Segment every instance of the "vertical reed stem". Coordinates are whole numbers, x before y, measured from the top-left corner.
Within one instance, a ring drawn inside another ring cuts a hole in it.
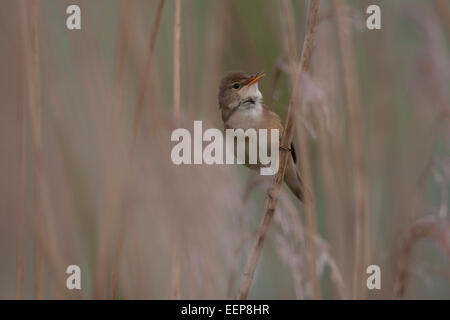
[[[38,4],[36,0],[27,2],[27,19],[29,22],[29,46],[26,51],[29,51],[28,70],[29,107],[31,127],[31,134],[33,139],[34,161],[33,171],[34,183],[34,211],[33,220],[35,239],[34,248],[35,246],[34,259],[34,291],[36,299],[41,299],[43,294],[42,281],[43,274],[42,243],[43,222],[41,218],[41,204],[39,200],[41,192],[41,179],[42,175],[41,168],[41,109],[40,102],[41,98],[40,81],[39,54],[38,16]]]
[[[175,0],[174,15],[174,25],[173,30],[174,34],[173,43],[173,94],[173,114],[176,126],[180,120],[180,81],[180,48],[181,26],[181,0]],[[172,284],[171,293],[172,299],[180,299],[180,276],[181,268],[179,239],[179,235],[175,234],[173,243],[172,244]],[[180,228],[176,228],[177,232]],[[176,222],[178,226],[179,221]]]
[[[180,254],[178,245],[179,245],[178,237],[176,235],[173,240],[174,240],[172,244],[172,253],[171,262],[172,266],[171,277],[171,299],[180,299],[180,279],[181,267]]]
[[[133,135],[132,142],[131,153],[133,156],[136,143],[139,120],[141,117],[147,84],[148,79],[150,76],[150,72],[151,60],[153,53],[157,35],[159,27],[165,0],[159,0],[158,6],[155,17],[150,38],[148,49],[146,55],[143,72],[141,83],[139,91],[138,101],[135,110],[134,118],[133,123]]]
[[[448,0],[434,0],[434,5],[437,13],[440,17],[447,30],[446,31],[447,38],[448,37],[450,37],[450,4]]]
[[[174,36],[173,51],[174,49],[173,58],[173,82],[173,98],[174,118],[177,124],[180,118],[180,44],[181,28],[180,24],[181,16],[181,0],[175,0],[174,17]]]
[[[26,69],[28,97],[29,99],[28,104],[30,123],[31,138],[33,150],[33,163],[34,191],[33,195],[34,206],[32,219],[33,223],[35,254],[34,258],[35,262],[34,270],[35,274],[35,295],[37,299],[42,298],[43,292],[42,282],[43,274],[44,255],[52,270],[55,279],[56,287],[59,294],[63,291],[62,287],[64,283],[64,268],[55,229],[53,220],[51,214],[50,190],[46,179],[43,161],[42,141],[41,118],[41,89],[40,60],[39,49],[40,45],[39,24],[39,0],[28,0],[26,4],[27,21],[29,22],[24,45],[26,55],[24,63]]]
[[[254,274],[261,254],[266,234],[274,214],[285,172],[288,156],[288,152],[284,149],[280,149],[280,156],[279,169],[274,178],[270,190],[270,195],[267,201],[265,211],[260,224],[255,243],[252,248],[246,264],[244,273],[241,280],[237,296],[237,299],[246,299],[253,281]],[[281,146],[289,146],[292,140],[294,127],[295,115],[299,106],[301,99],[303,87],[302,84],[302,78],[309,65],[314,46],[318,12],[319,0],[309,0],[307,16],[306,32],[299,66],[296,71],[293,88],[287,115],[285,128],[281,140]]]
[[[318,300],[320,296],[319,281],[316,269],[316,250],[315,241],[313,241],[316,230],[315,207],[313,202],[305,204],[306,223],[310,236],[306,238],[307,253],[310,276],[312,284],[313,298]],[[295,28],[292,6],[290,0],[283,0],[283,13],[285,28],[284,26],[287,42],[287,48],[291,80],[291,88],[294,83],[294,76],[297,64],[297,56]],[[300,147],[300,170],[305,187],[311,187],[312,183],[310,173],[310,168],[304,129],[300,119],[302,118],[300,105],[297,111],[297,120],[298,126],[297,135]],[[301,104],[302,100],[298,102]]]
[[[24,240],[25,208],[24,209],[25,194],[25,119],[24,115],[25,111],[25,105],[24,62],[24,36],[23,23],[24,19],[23,14],[23,1],[16,1],[16,7],[18,40],[17,51],[17,62],[18,78],[17,85],[18,89],[17,94],[18,120],[19,162],[19,166],[18,217],[18,231],[17,254],[17,268],[16,291],[16,299],[21,299],[23,295],[24,269]]]
[[[360,91],[356,67],[356,60],[355,51],[352,40],[352,30],[348,20],[345,16],[345,6],[347,5],[340,0],[334,0],[333,2],[340,48],[340,54],[346,98],[346,102],[350,128],[351,151],[353,175],[353,197],[354,231],[353,248],[354,254],[352,288],[352,298],[356,299],[360,298],[360,289],[363,285],[364,252],[366,241],[366,234],[364,233],[368,211],[368,185],[365,162],[364,149],[364,133],[362,119]]]

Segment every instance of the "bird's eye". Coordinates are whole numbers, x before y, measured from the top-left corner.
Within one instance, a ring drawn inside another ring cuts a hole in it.
[[[234,83],[233,86],[234,89],[239,89],[240,85],[239,83]]]

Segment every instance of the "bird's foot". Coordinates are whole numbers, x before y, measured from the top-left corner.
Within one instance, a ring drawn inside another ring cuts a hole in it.
[[[279,149],[282,150],[290,152],[292,151],[292,149],[288,147],[282,146],[280,144]]]

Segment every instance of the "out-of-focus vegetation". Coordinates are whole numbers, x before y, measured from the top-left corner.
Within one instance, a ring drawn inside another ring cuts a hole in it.
[[[78,0],[3,0],[0,4],[0,282],[0,298],[171,298],[175,294],[183,298],[233,298],[264,207],[266,194],[249,170],[240,166],[174,166],[170,159],[170,135],[176,124],[173,120],[173,34],[174,0],[165,1],[150,65],[144,68],[159,0]],[[450,236],[448,210],[450,171],[450,4],[445,0],[370,0],[340,1],[345,7],[345,20],[351,29],[362,114],[364,164],[368,182],[367,219],[363,227],[363,266],[380,265],[382,274],[382,290],[365,290],[365,275],[357,298],[448,298],[450,294]],[[300,124],[304,129],[315,200],[317,235],[306,231],[304,207],[284,188],[248,298],[312,298],[306,239],[315,239],[321,298],[352,298],[353,260],[354,188],[351,135],[342,61],[335,16],[331,0],[321,0],[315,52],[305,85]],[[179,125],[192,130],[194,120],[203,120],[203,127],[222,127],[217,101],[219,80],[228,70],[265,71],[266,77],[259,85],[266,101],[284,120],[291,94],[282,1],[268,0],[227,1],[181,0],[181,117]],[[306,1],[289,1],[294,19],[297,51],[301,51],[305,26]],[[76,292],[65,289],[66,266],[78,264],[82,271],[82,290]],[[66,6],[79,3],[82,11],[82,30],[66,30]],[[382,30],[369,31],[365,26],[367,5],[378,4],[382,12]],[[134,120],[141,90],[145,93],[138,121]],[[137,129],[136,146],[132,148],[134,130]]]

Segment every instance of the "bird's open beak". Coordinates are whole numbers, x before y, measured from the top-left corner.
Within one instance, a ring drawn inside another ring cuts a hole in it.
[[[259,72],[252,76],[246,84],[248,86],[249,86],[257,82],[262,79],[265,75],[263,71]]]

